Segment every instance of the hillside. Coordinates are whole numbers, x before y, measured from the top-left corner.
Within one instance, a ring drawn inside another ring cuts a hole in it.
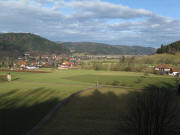
[[[130,46],[112,45],[100,43],[88,42],[65,42],[63,43],[59,43],[61,44],[65,47],[71,50],[71,52],[76,53],[81,53],[93,55],[127,55],[142,55],[151,54],[155,52],[155,49],[153,48],[148,47],[134,46]]]
[[[175,41],[177,42],[174,42],[168,45],[161,45],[161,48],[157,49],[157,53],[167,53],[174,54],[178,52],[180,52],[180,41]]]
[[[125,46],[117,45],[114,47],[116,47],[123,50],[124,54],[135,54],[136,55],[137,54],[142,55],[147,54],[147,55],[155,53],[156,49],[155,51],[155,48],[150,47],[136,46]]]
[[[68,49],[64,48],[63,45],[60,45],[54,42],[48,40],[37,35],[32,34],[28,33],[7,33],[5,34],[0,34],[0,56],[18,56],[22,55],[25,51],[30,51],[34,52],[38,54],[53,54],[51,53],[60,54],[67,53],[69,52]]]

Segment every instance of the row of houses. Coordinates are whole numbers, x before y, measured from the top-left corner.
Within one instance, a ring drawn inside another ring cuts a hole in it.
[[[176,68],[172,68],[172,67],[166,64],[162,64],[160,65],[159,65],[155,67],[155,71],[159,71],[161,75],[162,74],[167,74],[173,76],[180,76],[180,69]]]
[[[43,66],[41,65],[46,65],[49,63],[42,63],[36,62],[29,64],[27,62],[23,61],[19,61],[18,63],[18,67],[22,69],[37,69],[41,67]],[[63,63],[58,65],[58,69],[68,69],[72,68],[73,63],[68,61],[64,61]]]
[[[73,58],[69,57],[68,57],[64,55],[58,55],[54,54],[48,55],[41,55],[34,51],[27,51],[25,52],[23,57],[18,57],[17,61],[18,61],[15,65],[14,63],[14,68],[27,69],[36,69],[42,67],[57,67],[58,65],[58,68],[64,68],[64,69],[72,67],[73,66],[71,65],[76,63],[76,59],[72,57]],[[69,64],[68,62],[69,60]],[[65,61],[66,60],[68,61]]]

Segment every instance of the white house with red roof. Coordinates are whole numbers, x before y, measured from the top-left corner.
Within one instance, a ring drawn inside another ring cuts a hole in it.
[[[162,64],[157,66],[156,65],[155,70],[160,72],[162,74],[168,74],[172,76],[175,76],[180,75],[180,69],[176,68],[173,68],[166,64]]]
[[[158,71],[162,74],[166,74],[170,73],[170,72],[172,68],[168,65],[166,64],[162,64],[157,66],[156,65],[155,70]]]

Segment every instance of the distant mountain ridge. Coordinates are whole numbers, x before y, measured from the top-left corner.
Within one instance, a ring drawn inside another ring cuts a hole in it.
[[[47,39],[34,34],[28,33],[7,33],[3,34],[4,33],[0,34],[0,56],[11,56],[15,57],[18,56],[22,56],[26,51],[30,51],[33,52],[38,55],[49,54],[70,54],[70,49],[72,54],[73,53],[82,53],[92,55],[145,55],[155,53],[156,51],[155,49],[150,47],[134,46],[129,46],[111,45],[102,43],[88,42],[54,42]]]
[[[34,34],[28,33],[6,33],[4,34],[0,34],[0,56],[19,56],[24,54],[24,52],[29,51],[33,51],[37,53],[38,54],[60,54],[69,53],[69,50],[63,47],[65,46],[61,45],[60,45],[47,39]]]
[[[175,41],[177,42],[174,42],[168,45],[161,45],[161,46],[158,50],[157,48],[157,53],[169,53],[173,54],[179,52],[180,52],[180,41]]]
[[[59,44],[61,44],[65,47],[71,50],[72,53],[82,53],[92,55],[147,55],[152,54],[156,52],[156,49],[150,47],[134,46],[116,45],[111,45],[102,43],[88,42],[63,42]]]

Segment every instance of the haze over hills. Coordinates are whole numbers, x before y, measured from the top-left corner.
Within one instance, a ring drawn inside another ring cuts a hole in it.
[[[116,45],[112,45],[100,43],[90,42],[63,42],[65,43],[59,42],[62,45],[67,48],[71,50],[71,52],[76,53],[82,53],[92,55],[145,55],[152,54],[156,52],[156,49],[150,47],[134,46]]]
[[[177,42],[174,42],[168,45],[161,45],[161,48],[157,49],[157,53],[169,53],[173,54],[177,52],[180,52],[180,41],[175,41]]]
[[[38,54],[53,54],[51,53],[60,54],[69,53],[69,50],[63,47],[63,45],[60,45],[47,39],[34,34],[28,33],[7,33],[3,34],[0,34],[0,56],[19,56],[24,54],[24,52],[29,51],[31,51]]]

